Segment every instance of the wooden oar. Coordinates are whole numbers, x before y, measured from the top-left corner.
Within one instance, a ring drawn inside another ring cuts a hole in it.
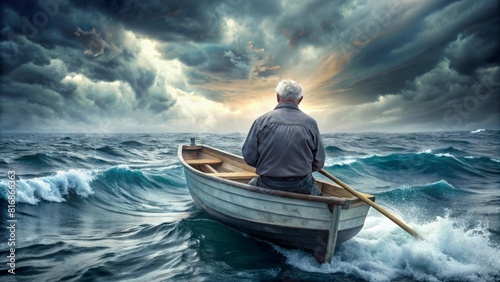
[[[318,171],[333,181],[338,184],[343,188],[367,204],[371,206],[377,210],[398,225],[403,229],[414,237],[420,239],[424,239],[420,235],[404,223],[391,214],[383,208],[352,188],[324,170],[325,169],[320,169],[322,170]]]

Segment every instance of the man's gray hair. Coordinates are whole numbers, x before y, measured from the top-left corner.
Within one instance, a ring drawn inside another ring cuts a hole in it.
[[[276,89],[277,94],[278,94],[281,99],[300,99],[302,96],[302,86],[293,80],[281,80],[277,86]]]

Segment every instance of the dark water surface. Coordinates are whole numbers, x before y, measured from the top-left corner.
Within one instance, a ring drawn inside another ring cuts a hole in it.
[[[371,210],[362,231],[354,238],[338,247],[332,264],[318,264],[310,254],[297,250],[284,249],[252,238],[215,221],[193,204],[187,188],[183,172],[177,157],[178,143],[188,143],[193,134],[1,134],[0,139],[0,204],[1,224],[0,251],[1,255],[0,280],[5,281],[367,281],[499,281],[500,273],[500,131],[479,130],[472,132],[454,132],[399,134],[336,134],[323,136],[327,152],[326,170],[358,190],[376,195],[377,202],[402,219],[424,237],[426,241],[417,241],[376,211]],[[198,141],[239,155],[245,134],[197,134]],[[14,218],[8,218],[8,171],[15,172],[16,201]],[[9,273],[8,259],[11,242],[15,242],[15,276]],[[15,233],[6,228],[15,222]]]

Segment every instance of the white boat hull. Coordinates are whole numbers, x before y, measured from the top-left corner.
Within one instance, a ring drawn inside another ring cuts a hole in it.
[[[327,251],[329,243],[335,235],[335,242],[329,244],[337,245],[348,240],[357,234],[362,228],[369,209],[368,205],[361,203],[349,206],[350,200],[343,198],[311,196],[272,190],[253,186],[243,183],[217,177],[198,170],[188,164],[180,157],[183,165],[187,183],[190,193],[196,204],[213,216],[224,223],[251,235],[283,246],[303,249],[313,251],[317,257],[324,256]],[[332,211],[336,206],[340,212],[338,219],[332,219]],[[332,225],[334,225],[336,234],[332,234]]]

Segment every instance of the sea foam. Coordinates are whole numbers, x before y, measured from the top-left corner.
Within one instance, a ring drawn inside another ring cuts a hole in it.
[[[424,240],[415,239],[385,217],[372,210],[366,220],[363,230],[356,237],[338,247],[331,264],[320,264],[308,253],[302,251],[285,249],[275,246],[278,251],[287,257],[287,263],[304,271],[326,273],[353,274],[369,281],[388,281],[396,279],[409,278],[420,281],[444,281],[448,280],[473,281],[492,281],[499,278],[500,268],[498,261],[500,254],[499,246],[495,246],[491,242],[487,224],[480,222],[472,228],[466,223],[470,220],[451,218],[449,216],[437,217],[434,221],[421,224],[408,224],[422,236]]]
[[[70,193],[74,193],[82,197],[86,197],[95,193],[90,186],[90,184],[97,174],[94,171],[70,169],[69,171],[57,171],[55,175],[29,179],[24,179],[16,180],[16,201],[19,203],[26,203],[34,205],[38,203],[41,200],[53,202],[65,202],[64,196]],[[2,197],[6,200],[7,182],[3,180],[0,184],[2,191]]]
[[[350,165],[358,162],[358,160],[368,159],[377,156],[375,155],[364,155],[362,156],[344,156],[336,157],[332,158],[328,157],[325,162],[325,166],[327,167],[340,166]]]

